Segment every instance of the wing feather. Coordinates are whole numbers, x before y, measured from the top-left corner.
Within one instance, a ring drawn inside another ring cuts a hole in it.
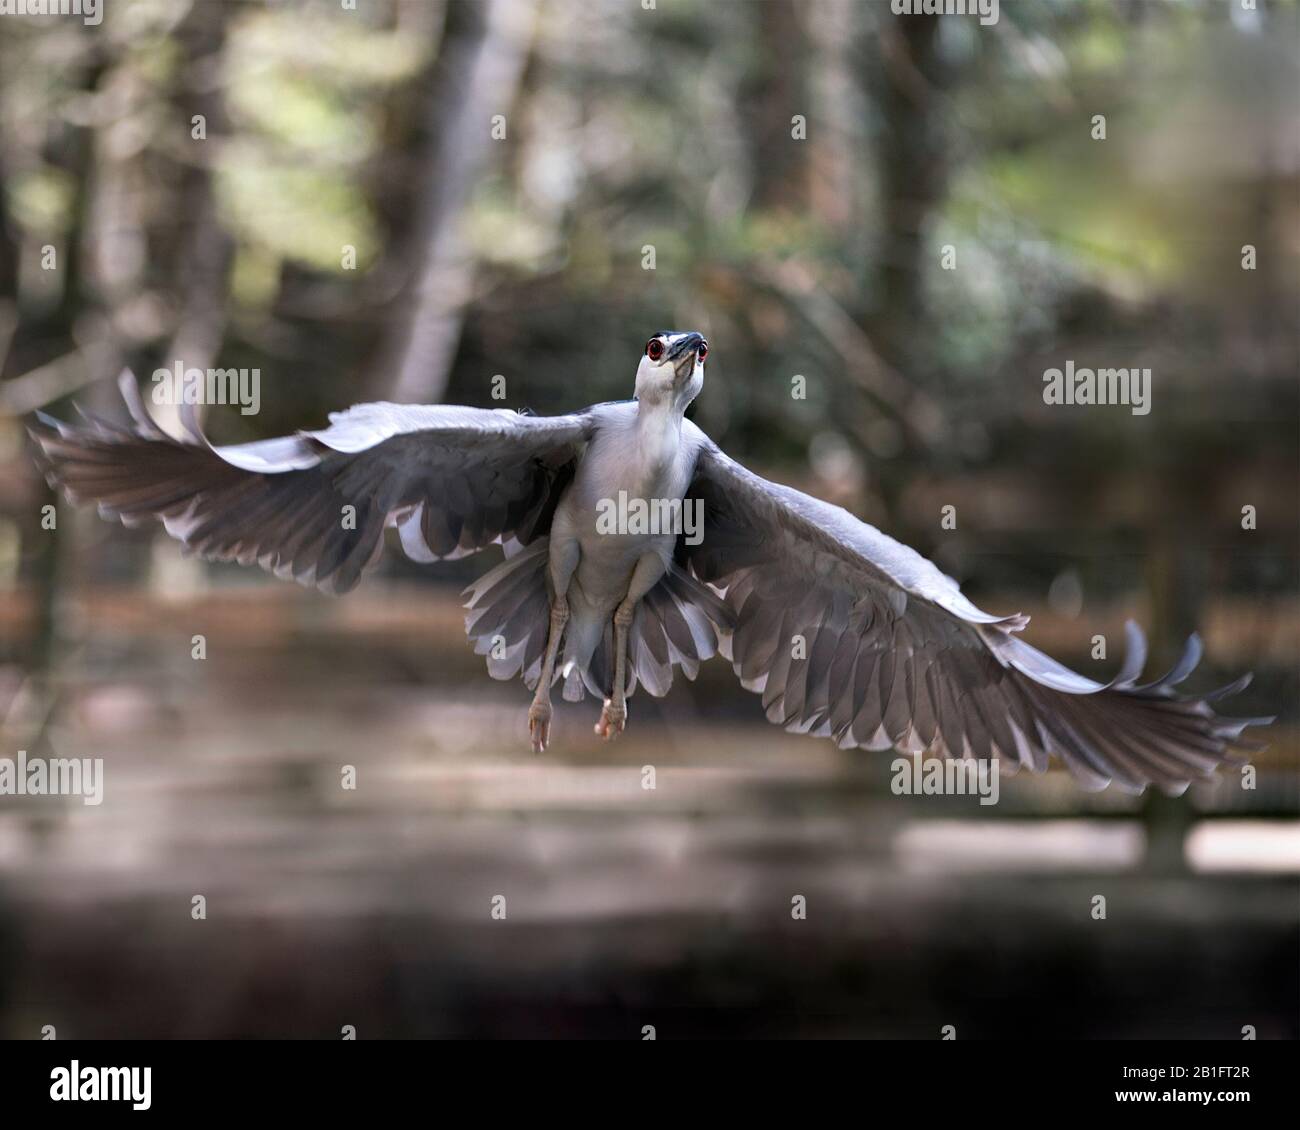
[[[971,603],[952,580],[918,554],[840,509],[761,478],[729,458],[690,424],[699,452],[690,495],[703,503],[704,537],[699,546],[680,546],[692,575],[717,589],[736,617],[720,648],[747,689],[760,691],[767,718],[792,730],[827,734],[844,747],[923,749],[953,757],[999,757],[1009,769],[1043,771],[1052,756],[1062,761],[1087,788],[1117,787],[1137,793],[1154,784],[1174,794],[1255,746],[1240,737],[1245,727],[1271,722],[1269,718],[1221,718],[1209,704],[1246,686],[1248,676],[1207,695],[1183,695],[1173,689],[1191,674],[1202,654],[1194,635],[1169,673],[1149,684],[1138,684],[1146,658],[1146,640],[1135,624],[1126,626],[1127,648],[1119,673],[1105,684],[1076,673],[1018,638],[1027,617],[989,615]],[[791,659],[790,639],[802,633],[810,642],[806,657]]]
[[[360,405],[332,416],[329,428],[241,445],[213,447],[199,429],[191,411],[184,416],[189,438],[177,439],[164,434],[146,414],[133,376],[125,372],[119,383],[134,424],[128,428],[95,419],[80,427],[45,418],[31,429],[49,477],[74,502],[95,502],[101,513],[133,526],[154,518],[192,551],[206,558],[258,564],[273,573],[336,592],[351,590],[381,554],[386,527],[396,525],[404,552],[419,562],[462,556],[499,543],[514,551],[547,532],[554,503],[594,426],[589,413],[547,418],[455,406]]]

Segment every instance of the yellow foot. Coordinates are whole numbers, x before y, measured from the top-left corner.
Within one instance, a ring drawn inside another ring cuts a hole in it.
[[[541,753],[545,751],[549,737],[550,724],[552,719],[552,708],[550,702],[534,702],[530,708],[528,715],[528,722],[532,746],[534,753]]]
[[[627,717],[626,705],[615,707],[611,700],[606,699],[600,718],[594,727],[594,732],[607,741],[615,739],[625,728]]]

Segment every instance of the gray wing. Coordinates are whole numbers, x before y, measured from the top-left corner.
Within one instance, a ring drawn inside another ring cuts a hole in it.
[[[159,430],[142,407],[134,378],[128,373],[119,381],[134,423],[127,428],[92,418],[76,427],[46,418],[30,431],[40,447],[48,476],[74,502],[95,502],[103,514],[133,525],[155,518],[190,549],[205,558],[258,564],[277,575],[334,592],[349,591],[381,553],[385,527],[396,526],[407,555],[420,562],[459,557],[498,542],[510,552],[547,532],[556,501],[591,430],[590,416],[531,417],[505,411],[449,406],[360,405],[331,416],[329,428],[237,446],[213,447],[188,415],[189,437],[178,441]]]
[[[1213,694],[1190,698],[1174,691],[1200,660],[1200,642],[1192,636],[1180,661],[1162,680],[1137,686],[1145,658],[1145,641],[1136,625],[1128,625],[1128,654],[1119,675],[1106,685],[1081,676],[1015,637],[1028,618],[991,616],[976,608],[943,573],[922,556],[834,506],[762,479],[704,440],[690,493],[703,501],[704,538],[699,546],[680,545],[697,577],[721,590],[737,621],[722,649],[746,688],[761,694],[768,719],[791,730],[833,737],[840,746],[941,752],[952,757],[999,757],[1001,768],[1045,770],[1050,756],[1059,757],[1085,787],[1139,791],[1154,783],[1175,794],[1254,744],[1240,739],[1245,726],[1272,720],[1217,717],[1209,703],[1244,688],[1249,675]]]

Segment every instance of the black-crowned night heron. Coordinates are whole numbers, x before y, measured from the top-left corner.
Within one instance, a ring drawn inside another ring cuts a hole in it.
[[[984,614],[934,564],[844,510],[755,475],[728,457],[683,412],[702,389],[707,343],[698,332],[663,332],[651,337],[636,369],[635,400],[596,405],[571,415],[542,417],[467,407],[364,404],[334,415],[324,430],[235,446],[211,447],[188,414],[186,440],[172,439],[151,422],[129,373],[121,383],[135,426],[127,429],[92,419],[82,428],[47,419],[33,429],[51,478],[74,502],[94,501],[102,513],[132,524],[151,518],[201,556],[250,564],[336,593],[351,590],[380,553],[386,527],[395,526],[405,553],[420,563],[460,557],[499,542],[506,558],[468,590],[467,632],[494,678],[522,677],[536,693],[528,716],[534,749],[545,749],[551,720],[550,687],[563,676],[565,699],[581,700],[585,688],[605,700],[596,731],[610,739],[626,725],[626,699],[640,682],[655,697],[667,693],[675,666],[693,679],[703,661],[721,651],[746,688],[761,694],[768,719],[791,730],[829,736],[841,746],[1001,759],[1002,768],[1043,770],[1056,754],[1084,786],[1179,791],[1249,747],[1241,731],[1266,720],[1217,717],[1209,703],[1244,688],[1249,676],[1203,698],[1174,692],[1200,659],[1195,636],[1166,677],[1138,686],[1146,655],[1142,633],[1130,624],[1127,657],[1115,679],[1104,685],[1069,670],[1017,637],[1027,618]],[[685,528],[692,513],[702,518],[702,530]]]

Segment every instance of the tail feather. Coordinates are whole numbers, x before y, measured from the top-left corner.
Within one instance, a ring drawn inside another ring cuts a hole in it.
[[[466,597],[466,631],[475,653],[487,656],[488,673],[495,679],[508,680],[521,673],[535,683],[540,671],[541,648],[545,646],[545,633],[549,625],[549,603],[546,584],[548,538],[539,538],[499,564],[464,590],[462,596]],[[542,643],[538,646],[536,633],[540,630]]]
[[[735,626],[735,614],[714,592],[673,562],[664,576],[639,604],[629,636],[630,683],[633,689],[639,681],[653,697],[665,697],[672,685],[674,668],[679,668],[689,680],[694,680],[702,663],[720,652],[721,638]],[[599,685],[612,686],[611,671]]]

